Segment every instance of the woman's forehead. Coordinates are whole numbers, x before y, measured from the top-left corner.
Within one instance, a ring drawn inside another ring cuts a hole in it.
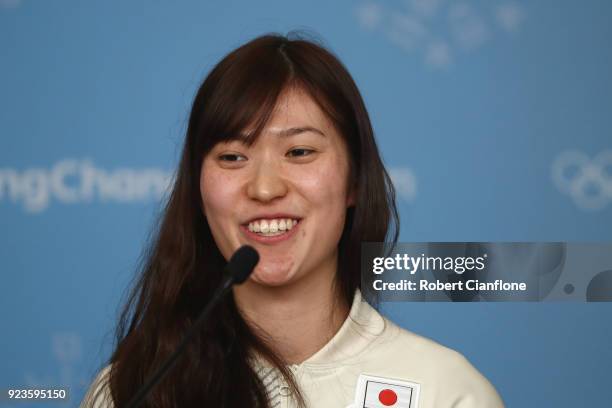
[[[306,92],[298,88],[290,88],[280,94],[270,117],[263,128],[262,133],[277,135],[282,137],[289,136],[305,132],[309,132],[317,134],[321,136],[330,136],[334,131],[334,126],[330,119],[323,111],[316,101]],[[252,126],[241,132],[245,137],[254,131]]]

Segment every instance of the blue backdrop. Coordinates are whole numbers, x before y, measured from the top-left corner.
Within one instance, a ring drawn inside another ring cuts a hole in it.
[[[349,68],[365,97],[384,158],[400,193],[401,241],[612,241],[612,4],[608,1],[453,1],[447,0],[254,2],[154,1],[0,0],[0,256],[1,284],[0,388],[12,386],[63,385],[74,391],[69,406],[75,406],[100,365],[109,356],[116,313],[123,292],[132,275],[178,157],[192,97],[205,73],[228,51],[259,34],[305,28],[318,34]],[[432,304],[384,304],[384,312],[403,327],[431,337],[462,352],[494,383],[509,406],[608,406],[612,355],[612,305],[576,303],[530,304]]]

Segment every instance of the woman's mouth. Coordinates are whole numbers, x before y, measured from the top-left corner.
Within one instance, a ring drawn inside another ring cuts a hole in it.
[[[249,231],[254,232],[263,236],[271,236],[280,235],[290,230],[297,224],[298,220],[289,218],[283,218],[279,219],[274,219],[268,220],[264,219],[260,220],[256,220],[248,224]]]
[[[246,232],[249,237],[259,242],[270,243],[280,241],[290,237],[294,234],[300,222],[300,219],[294,218],[274,218],[270,219],[259,219],[251,221],[246,225],[242,225],[242,229]]]

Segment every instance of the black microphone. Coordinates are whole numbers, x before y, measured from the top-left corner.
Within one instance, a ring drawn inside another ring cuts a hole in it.
[[[228,275],[232,277],[233,284],[241,284],[249,277],[259,260],[259,255],[253,247],[247,245],[243,245],[233,254],[225,269]]]
[[[213,294],[194,323],[187,332],[178,347],[174,352],[143,385],[127,405],[128,408],[136,408],[145,400],[152,388],[156,386],[166,375],[174,365],[186,347],[188,343],[195,334],[206,319],[210,312],[234,284],[241,284],[249,277],[259,260],[259,255],[255,249],[247,245],[243,245],[231,257],[224,270],[224,275],[221,284]]]

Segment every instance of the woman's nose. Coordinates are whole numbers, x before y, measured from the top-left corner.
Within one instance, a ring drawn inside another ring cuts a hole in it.
[[[254,172],[247,186],[247,194],[251,199],[263,202],[268,202],[287,194],[288,188],[286,181],[283,178],[280,173],[280,166],[268,161],[259,163],[254,169]]]

